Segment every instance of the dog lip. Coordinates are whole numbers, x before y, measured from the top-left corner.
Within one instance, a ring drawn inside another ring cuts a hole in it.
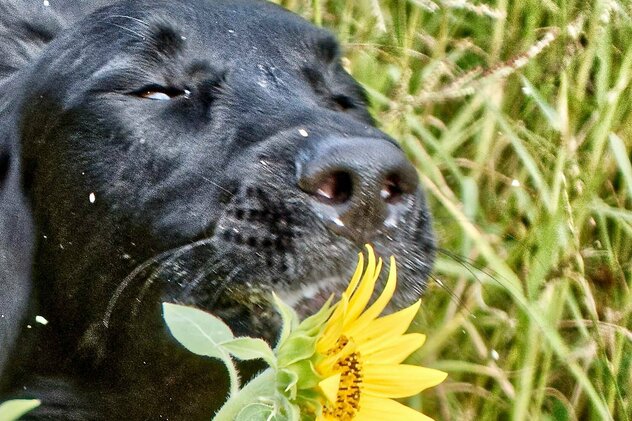
[[[306,317],[319,310],[326,301],[333,295],[337,295],[343,291],[344,283],[343,279],[339,276],[329,276],[315,282],[313,282],[297,290],[289,291],[280,291],[276,293],[282,301],[296,310],[302,317]]]

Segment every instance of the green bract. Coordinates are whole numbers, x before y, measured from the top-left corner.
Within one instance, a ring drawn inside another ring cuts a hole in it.
[[[167,303],[163,303],[164,318],[173,336],[191,352],[219,359],[224,363],[229,373],[231,384],[228,399],[214,417],[214,421],[252,420],[273,421],[296,421],[307,418],[311,419],[320,412],[321,406],[313,389],[320,379],[314,368],[312,360],[314,356],[316,340],[332,310],[330,299],[318,313],[301,322],[294,310],[274,295],[274,304],[281,317],[282,323],[279,340],[274,350],[263,340],[249,337],[235,337],[228,326],[218,318],[206,312],[190,307]],[[270,367],[258,375],[242,388],[239,383],[239,378],[232,358],[240,360],[263,359]]]

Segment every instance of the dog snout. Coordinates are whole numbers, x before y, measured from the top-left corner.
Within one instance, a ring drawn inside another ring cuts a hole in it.
[[[372,138],[329,138],[315,142],[312,148],[312,153],[298,165],[298,186],[310,195],[312,208],[331,230],[359,244],[370,242],[376,233],[398,225],[404,212],[415,199],[419,182],[415,169],[398,147],[387,140]]]

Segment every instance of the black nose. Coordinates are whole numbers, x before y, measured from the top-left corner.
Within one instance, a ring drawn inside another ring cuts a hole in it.
[[[310,157],[298,163],[298,183],[300,188],[311,195],[313,208],[332,230],[360,244],[370,242],[376,233],[398,225],[404,212],[415,198],[418,185],[418,178],[415,170],[399,148],[390,142],[382,139],[366,138],[328,138],[317,142]]]

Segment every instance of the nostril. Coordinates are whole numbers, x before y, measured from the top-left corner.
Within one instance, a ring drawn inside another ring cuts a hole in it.
[[[380,196],[383,201],[389,204],[394,204],[403,200],[403,196],[414,191],[414,187],[411,186],[403,180],[399,174],[389,174],[384,180],[380,192]]]
[[[335,205],[344,203],[348,201],[352,195],[353,189],[352,176],[348,172],[342,171],[335,171],[326,175],[317,185],[314,193],[317,199],[323,203]]]

